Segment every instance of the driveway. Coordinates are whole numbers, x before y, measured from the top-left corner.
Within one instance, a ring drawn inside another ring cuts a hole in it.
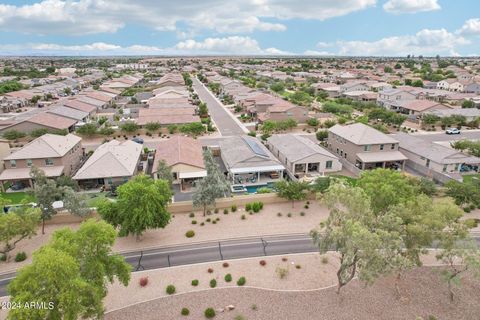
[[[474,140],[480,140],[480,130],[474,130],[470,131],[462,131],[461,134],[452,135],[448,135],[444,132],[435,133],[415,134],[412,135],[416,137],[417,137],[429,142],[446,141],[452,141],[465,139]]]
[[[222,136],[230,136],[243,135],[249,132],[229,111],[228,112],[225,108],[203,84],[196,78],[192,78],[193,82],[193,87],[202,102],[204,102],[207,104],[210,115],[212,119]]]

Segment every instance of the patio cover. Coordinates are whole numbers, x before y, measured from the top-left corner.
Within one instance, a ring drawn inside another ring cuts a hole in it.
[[[205,169],[204,171],[190,172],[181,172],[179,173],[179,177],[180,179],[191,178],[200,178],[205,177],[207,176],[207,172]]]
[[[407,157],[404,155],[399,151],[386,151],[384,152],[368,152],[358,153],[357,156],[363,163],[390,162],[393,161],[400,161],[407,160]]]
[[[7,169],[3,171],[0,175],[0,181],[15,180],[25,180],[30,179],[30,172],[31,168],[17,168]],[[65,166],[52,166],[50,167],[42,167],[38,168],[45,172],[46,177],[58,177],[62,175]]]
[[[255,167],[235,168],[231,169],[231,172],[234,174],[248,173],[263,172],[278,171],[285,170],[285,168],[281,165],[275,165],[271,166]]]

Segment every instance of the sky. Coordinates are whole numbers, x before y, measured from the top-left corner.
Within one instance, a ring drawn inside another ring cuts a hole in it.
[[[47,0],[40,1],[24,0],[0,0],[0,55],[66,55],[70,56],[125,55],[306,55],[333,56],[404,56],[408,55],[441,56],[480,56],[480,1],[476,0],[207,0]]]

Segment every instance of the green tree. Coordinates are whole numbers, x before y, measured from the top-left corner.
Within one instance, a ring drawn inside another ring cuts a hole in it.
[[[422,117],[422,123],[426,124],[427,125],[435,125],[440,119],[441,118],[433,114],[424,114]]]
[[[0,240],[1,244],[0,253],[4,255],[8,260],[8,253],[14,249],[15,249],[17,243],[26,238],[29,238],[36,234],[37,227],[40,220],[40,214],[39,209],[35,209],[27,207],[21,207],[17,209],[11,209],[9,213],[0,215]]]
[[[270,89],[275,92],[280,93],[284,91],[285,89],[285,87],[283,83],[281,82],[276,82],[270,85]]]
[[[172,171],[170,166],[168,166],[166,162],[162,159],[158,162],[158,164],[155,174],[159,180],[160,179],[168,181],[169,185],[172,185],[173,181],[173,176]]]
[[[102,218],[114,226],[120,228],[119,235],[124,236],[131,234],[135,235],[137,239],[148,229],[163,228],[169,223],[171,216],[168,210],[168,205],[171,201],[173,195],[168,181],[164,180],[155,180],[142,174],[135,177],[126,183],[117,188],[118,197],[116,202],[105,201],[99,205],[98,211]]]
[[[462,108],[473,108],[475,107],[475,103],[471,100],[464,100],[462,103]]]
[[[207,117],[208,115],[208,108],[206,103],[202,102],[201,102],[198,107],[199,109],[199,113],[200,117]]]
[[[316,136],[317,140],[322,141],[326,140],[328,137],[328,131],[326,130],[320,130],[316,132]]]
[[[323,197],[325,203],[330,210],[330,214],[326,221],[321,223],[317,229],[311,231],[311,235],[315,244],[319,247],[320,253],[324,253],[334,248],[340,254],[340,264],[337,274],[337,293],[357,275],[360,280],[370,283],[380,275],[387,273],[391,270],[393,251],[400,245],[392,233],[382,229],[381,224],[390,228],[396,225],[395,221],[389,221],[382,216],[376,217],[371,208],[369,196],[360,188],[346,185],[339,181],[335,181],[329,188]]]
[[[306,199],[308,191],[308,183],[304,182],[294,181],[281,180],[275,184],[275,189],[279,197],[287,199],[292,202],[292,209],[294,206],[295,201],[304,200]]]
[[[127,133],[134,133],[138,131],[139,129],[139,127],[135,122],[131,121],[127,121],[121,125],[120,126],[121,130]]]
[[[230,185],[221,171],[217,163],[216,163],[210,150],[206,149],[203,153],[203,155],[207,176],[203,178],[197,183],[197,187],[193,197],[193,203],[194,207],[199,207],[203,208],[203,214],[205,217],[207,206],[215,206],[216,199],[224,197],[230,192]]]
[[[202,123],[196,122],[192,123],[190,123],[180,126],[179,131],[186,134],[190,134],[195,137],[204,133],[205,133],[205,127]]]
[[[161,126],[160,123],[156,122],[150,122],[145,124],[145,128],[150,132],[155,132],[159,130]]]
[[[38,129],[33,130],[28,134],[33,138],[37,138],[46,134],[50,131],[49,130],[45,128],[40,128]]]
[[[76,128],[76,133],[83,136],[91,137],[97,134],[97,125],[94,123],[87,123],[77,129]]]
[[[445,195],[452,197],[457,205],[472,204],[476,205],[476,206],[480,205],[480,181],[472,179],[471,181],[460,182],[453,180],[448,181],[445,185],[446,190]]]
[[[3,137],[8,140],[16,140],[24,137],[27,135],[23,132],[22,132],[15,130],[11,129],[13,130],[8,130],[3,133]]]

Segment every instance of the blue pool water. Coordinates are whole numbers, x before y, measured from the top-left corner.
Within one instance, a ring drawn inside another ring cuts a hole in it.
[[[272,182],[265,184],[261,185],[249,186],[246,186],[246,188],[248,193],[256,193],[257,191],[257,189],[265,187],[272,189],[273,189],[273,187],[274,183],[270,183]]]

